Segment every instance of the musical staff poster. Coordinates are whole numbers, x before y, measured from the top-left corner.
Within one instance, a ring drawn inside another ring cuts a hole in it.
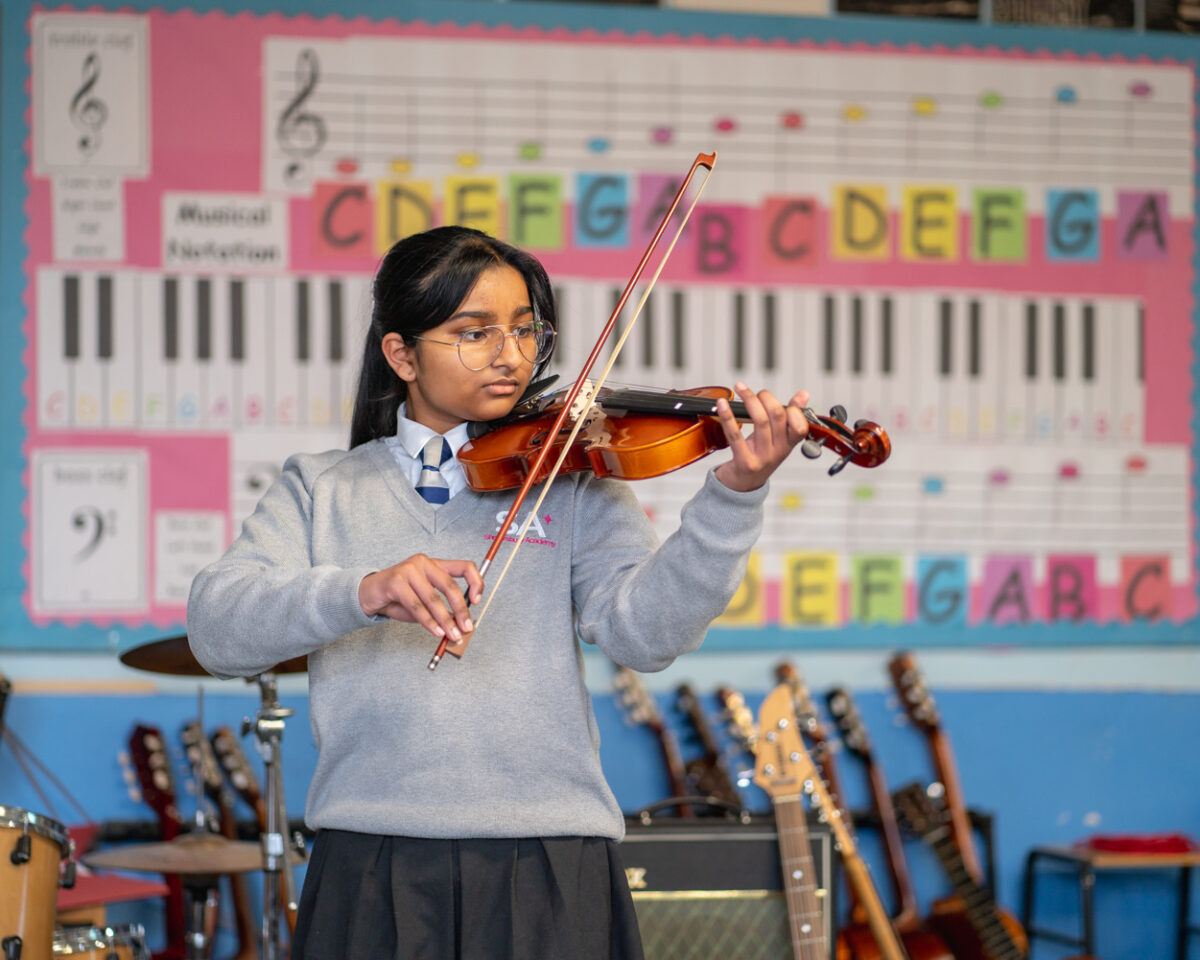
[[[938,46],[938,27],[913,28],[909,46],[841,42],[438,22],[44,8],[30,16],[22,422],[20,428],[25,527],[20,612],[0,644],[27,645],[35,628],[49,645],[89,647],[182,627],[191,575],[222,552],[290,452],[344,447],[375,264],[394,239],[442,222],[474,225],[536,252],[552,275],[562,324],[556,373],[578,371],[675,188],[697,152],[718,153],[704,196],[612,374],[621,383],[677,389],[740,380],[786,397],[806,387],[821,414],[836,404],[888,431],[894,452],[882,468],[826,474],[835,457],[792,457],[772,480],[764,530],[742,587],[710,645],[972,643],[1178,642],[1197,618],[1194,470],[1195,62],[1018,47]],[[663,537],[711,463],[701,463],[634,488]],[[527,533],[553,543],[550,523]]]

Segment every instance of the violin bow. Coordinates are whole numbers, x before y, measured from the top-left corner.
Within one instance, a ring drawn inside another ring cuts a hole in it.
[[[594,383],[589,385],[586,400],[589,407],[605,381],[687,224],[700,198],[716,160],[716,152],[709,154],[698,154],[662,219],[647,248],[622,293],[598,339],[564,401],[548,434],[552,438],[559,436],[621,314],[698,170],[707,170],[628,322],[614,345],[607,363]],[[559,455],[543,483],[541,492],[518,534],[515,543],[475,622],[478,628],[522,543],[533,517],[537,513],[586,419],[581,412],[576,417]],[[548,457],[553,443],[548,442],[542,446],[479,569],[481,577],[487,574],[510,528]],[[428,665],[429,670],[435,670],[446,652],[460,657],[466,643],[457,652],[449,649],[449,639],[444,635]]]

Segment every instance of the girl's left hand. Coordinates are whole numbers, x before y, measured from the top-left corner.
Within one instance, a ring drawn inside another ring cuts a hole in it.
[[[740,382],[735,385],[735,391],[742,402],[753,425],[753,431],[748,437],[744,436],[728,402],[723,399],[717,401],[717,413],[732,452],[732,459],[716,468],[715,474],[722,483],[731,489],[744,492],[761,487],[808,432],[808,422],[803,412],[809,401],[809,393],[802,390],[795,394],[785,407],[767,389],[756,393]]]

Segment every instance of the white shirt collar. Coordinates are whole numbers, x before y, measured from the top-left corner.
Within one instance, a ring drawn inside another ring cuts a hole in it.
[[[415,460],[420,460],[424,446],[432,437],[439,435],[429,427],[408,418],[406,414],[406,404],[402,403],[397,411],[397,426],[396,439],[406,452]],[[459,450],[468,440],[468,423],[465,422],[456,426],[443,435],[450,446],[452,455],[456,457]]]

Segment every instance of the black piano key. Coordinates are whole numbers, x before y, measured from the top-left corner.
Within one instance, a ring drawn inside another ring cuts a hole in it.
[[[981,363],[982,359],[981,346],[982,329],[981,306],[978,300],[972,299],[969,303],[969,332],[968,356],[969,376],[977,379],[981,373]]]
[[[678,290],[672,292],[671,300],[672,318],[672,364],[676,370],[684,369],[686,363],[685,334],[686,324],[684,295],[682,291]]]
[[[863,305],[861,296],[856,295],[851,298],[851,371],[857,375],[863,372]]]
[[[763,345],[764,369],[773,372],[776,368],[777,344],[777,327],[776,298],[774,293],[765,291],[763,301],[763,315],[764,319],[763,336]]]
[[[75,275],[65,275],[63,279],[63,354],[65,358],[71,360],[78,359],[80,355],[79,277]]]
[[[164,280],[163,295],[163,351],[164,359],[171,361],[178,361],[179,355],[178,278],[169,277]]]
[[[952,353],[953,345],[953,301],[943,298],[940,303],[939,360],[939,371],[942,376],[947,377],[951,375],[953,371]]]
[[[745,293],[738,290],[734,295],[734,304],[732,358],[733,369],[740,371],[744,369],[746,360],[745,351],[746,324],[745,307]]]
[[[1053,364],[1054,378],[1059,381],[1065,380],[1066,376],[1066,315],[1064,305],[1060,302],[1053,305],[1053,345],[1054,351]]]
[[[836,352],[836,306],[834,298],[827,294],[824,298],[824,325],[823,362],[824,372],[831,373],[835,370]]]
[[[229,304],[230,326],[230,359],[242,363],[245,359],[245,331],[244,308],[244,281],[240,279],[235,279],[230,282],[229,291],[230,299]]]
[[[98,321],[97,332],[97,357],[102,360],[111,360],[113,356],[114,333],[113,328],[113,278],[108,275],[102,275],[98,277],[97,286]]]
[[[649,297],[643,307],[643,314],[639,321],[641,325],[642,355],[642,365],[651,368],[654,364],[654,297]]]
[[[196,358],[200,361],[211,361],[212,355],[211,279],[206,278],[199,278],[196,285]]]
[[[342,283],[336,279],[329,283],[329,350],[328,355],[331,362],[340,363],[344,356],[344,329],[342,307]]]
[[[885,296],[881,302],[881,372],[890,375],[893,371],[893,302],[891,296]]]
[[[1082,329],[1081,333],[1082,345],[1082,366],[1083,380],[1092,381],[1095,377],[1095,318],[1094,305],[1090,303],[1085,303],[1082,312]]]
[[[309,339],[310,335],[309,284],[307,280],[298,280],[296,286],[295,341],[295,356],[297,363],[308,364],[310,357]]]
[[[1031,380],[1036,379],[1038,363],[1038,348],[1037,343],[1038,313],[1037,304],[1029,300],[1026,304],[1025,320],[1026,334],[1026,356],[1025,371],[1026,379]]]

